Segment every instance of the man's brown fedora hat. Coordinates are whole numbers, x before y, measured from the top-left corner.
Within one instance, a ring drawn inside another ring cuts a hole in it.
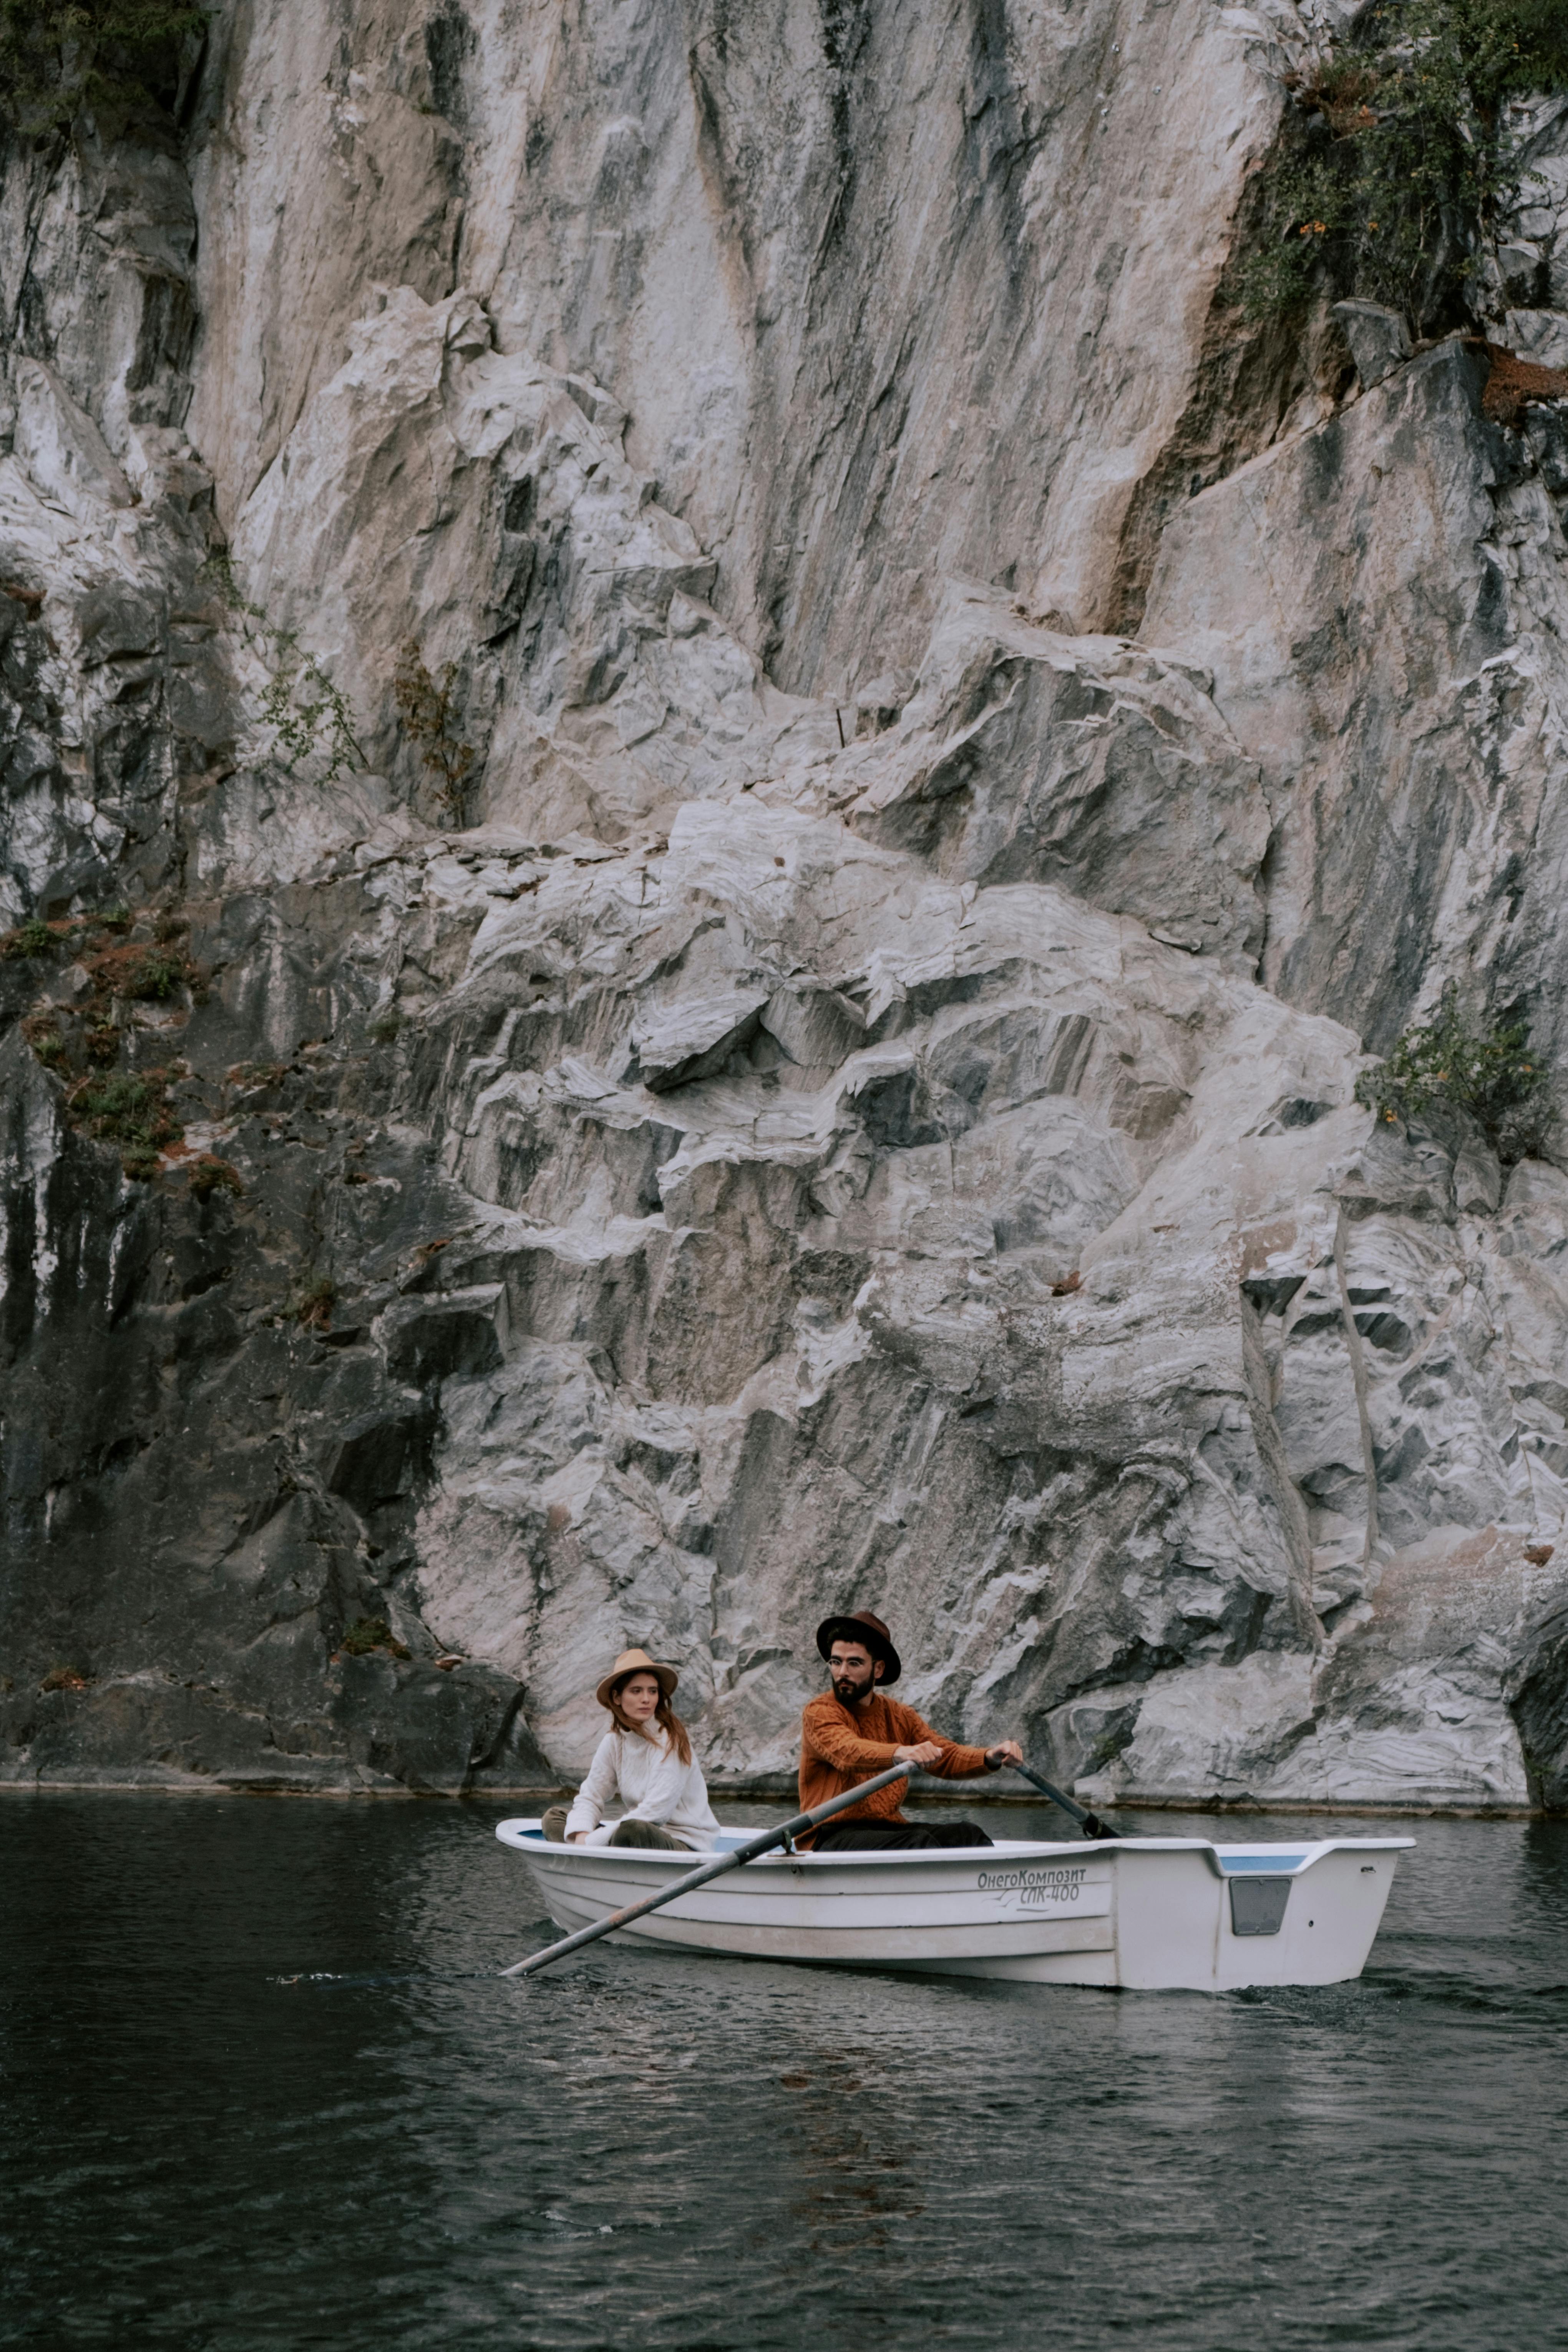
[[[816,1643],[824,1660],[828,1658],[834,1640],[859,1643],[883,1663],[882,1687],[897,1681],[901,1672],[901,1663],[885,1623],[869,1611],[830,1616],[818,1626]]]
[[[679,1675],[676,1667],[655,1660],[640,1648],[632,1648],[620,1654],[610,1671],[598,1685],[596,1695],[600,1705],[609,1709],[616,1687],[635,1672],[649,1672],[658,1680],[665,1700],[671,1697],[678,1685]]]

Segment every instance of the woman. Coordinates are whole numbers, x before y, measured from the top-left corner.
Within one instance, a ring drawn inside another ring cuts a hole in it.
[[[542,1819],[543,1834],[552,1842],[698,1850],[710,1845],[720,1827],[709,1805],[704,1778],[693,1758],[688,1731],[669,1704],[679,1678],[676,1670],[635,1649],[623,1652],[597,1689],[597,1700],[610,1714],[614,1727],[599,1744],[588,1774],[571,1807],[551,1807]],[[605,1820],[605,1810],[615,1802],[627,1808],[614,1825]]]

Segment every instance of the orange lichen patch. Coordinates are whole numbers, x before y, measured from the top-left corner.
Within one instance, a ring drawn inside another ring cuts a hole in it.
[[[1280,1253],[1293,1249],[1298,1240],[1298,1223],[1294,1217],[1285,1216],[1245,1230],[1241,1236],[1241,1255],[1239,1273],[1242,1279],[1267,1269],[1270,1258]],[[1173,1224],[1159,1224],[1151,1229],[1157,1232],[1177,1230]]]
[[[268,1063],[242,1063],[232,1066],[226,1074],[225,1083],[242,1092],[258,1091],[279,1086],[289,1074],[289,1065],[279,1062]]]
[[[237,1196],[243,1194],[245,1187],[237,1171],[231,1163],[210,1152],[202,1152],[189,1163],[188,1186],[191,1195],[200,1201],[207,1200],[216,1190],[223,1189]],[[167,1157],[175,1158],[177,1152],[171,1152]]]
[[[1523,359],[1486,339],[1479,345],[1491,364],[1482,400],[1482,411],[1490,420],[1514,427],[1520,423],[1525,405],[1533,401],[1568,399],[1568,369],[1549,368]]]
[[[0,935],[0,960],[43,958],[59,947],[78,947],[85,941],[90,943],[123,929],[127,919],[110,915],[57,918],[47,921],[35,916]]]
[[[106,950],[92,959],[86,966],[97,991],[116,998],[142,1001],[167,1001],[184,988],[196,986],[201,975],[184,950],[168,944],[127,943]]]

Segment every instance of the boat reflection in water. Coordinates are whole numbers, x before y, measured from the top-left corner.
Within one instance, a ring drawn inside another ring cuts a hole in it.
[[[1357,1978],[1368,1958],[1390,1891],[1397,1854],[1414,1845],[1407,1837],[1225,1845],[1199,1839],[1133,1837],[1095,1843],[1014,1840],[978,1849],[766,1854],[613,1933],[614,1942],[739,1957],[1107,1988],[1222,1991],[1258,1986],[1326,1984]],[[538,1821],[514,1818],[499,1823],[496,1837],[531,1864],[553,1918],[567,1931],[586,1927],[684,1874],[705,1856],[664,1851],[546,1843]],[[710,1852],[733,1850],[753,1832],[726,1829]]]

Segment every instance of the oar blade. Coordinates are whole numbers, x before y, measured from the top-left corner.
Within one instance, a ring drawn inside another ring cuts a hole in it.
[[[1116,1840],[1127,1833],[1079,1805],[1027,1763],[1018,1763],[1015,1769],[1077,1823],[1087,1840]]]

